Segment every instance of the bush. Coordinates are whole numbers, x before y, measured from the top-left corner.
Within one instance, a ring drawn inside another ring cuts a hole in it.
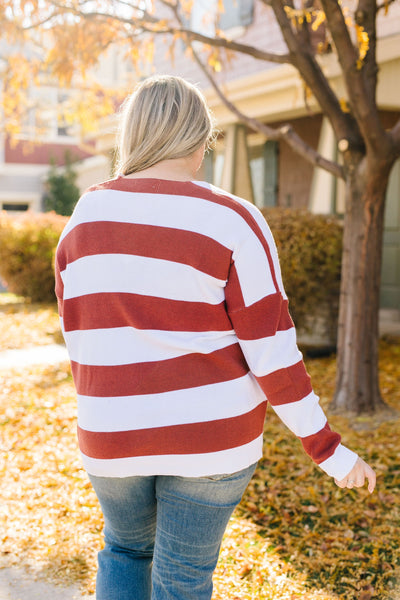
[[[69,152],[65,152],[65,165],[63,169],[57,168],[56,163],[52,160],[46,183],[46,192],[43,199],[44,207],[46,211],[55,211],[58,215],[70,216],[80,196],[80,190],[76,184],[77,174],[73,168],[73,161]]]
[[[10,292],[30,298],[32,301],[43,302],[55,300],[54,287],[54,269],[53,265],[55,249],[62,231],[68,219],[54,213],[36,214],[28,212],[14,217],[2,212],[0,216],[0,276],[5,282]]]
[[[266,208],[263,213],[274,235],[278,249],[285,288],[290,301],[290,310],[300,335],[316,330],[335,345],[336,339],[340,286],[342,246],[342,224],[335,216],[316,215],[304,210],[273,208]]]

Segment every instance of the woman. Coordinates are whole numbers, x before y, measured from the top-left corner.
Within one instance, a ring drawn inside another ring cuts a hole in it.
[[[224,530],[234,508],[238,504],[262,453],[262,435],[267,400],[287,426],[299,437],[307,454],[341,487],[361,487],[367,478],[372,493],[376,475],[368,465],[340,443],[340,436],[331,431],[312,388],[296,343],[295,330],[289,314],[273,237],[260,212],[250,203],[194,179],[213,136],[213,121],[200,91],[179,77],[153,77],[140,84],[125,106],[120,139],[120,176],[91,188],[83,195],[61,237],[56,258],[56,292],[78,398],[78,435],[83,461],[101,505],[105,521],[105,546],[98,556],[97,600],[207,600],[212,596],[212,579]]]

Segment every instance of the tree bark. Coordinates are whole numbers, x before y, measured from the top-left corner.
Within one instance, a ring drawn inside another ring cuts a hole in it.
[[[376,157],[372,160],[362,155],[349,152],[345,160],[347,174],[346,181],[346,208],[344,234],[341,291],[339,318],[336,393],[330,408],[335,412],[370,413],[387,408],[381,397],[378,373],[379,311],[380,284],[385,197],[391,167],[393,163],[390,159],[380,160]]]

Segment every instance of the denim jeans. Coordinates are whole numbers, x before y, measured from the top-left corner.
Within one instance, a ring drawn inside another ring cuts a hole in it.
[[[256,464],[234,474],[196,478],[172,476],[142,476],[123,478],[106,478],[89,475],[101,505],[105,523],[104,531],[105,547],[99,552],[96,591],[96,600],[210,600],[212,593],[212,576],[217,563],[222,538],[227,524],[234,509],[239,502],[254,472]]]

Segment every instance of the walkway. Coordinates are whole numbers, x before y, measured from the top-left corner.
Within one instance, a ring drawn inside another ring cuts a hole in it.
[[[69,586],[57,586],[42,579],[33,572],[16,567],[0,567],[0,600],[94,600],[94,596],[82,595],[77,585]],[[68,356],[65,346],[60,344],[47,345],[15,350],[8,350],[0,352],[0,371],[12,368],[21,368],[40,364],[55,365],[68,360]]]
[[[42,364],[54,365],[69,360],[66,348],[63,344],[52,344],[22,349],[17,349],[0,351],[0,370],[5,369],[29,366],[29,365]],[[381,336],[385,335],[400,336],[400,321],[396,318],[389,318],[393,315],[389,314],[381,318],[379,327]]]
[[[68,354],[65,346],[61,344],[49,344],[51,345],[46,345],[29,348],[7,350],[0,352],[0,369],[6,369],[16,367],[24,367],[37,364],[43,364],[54,365],[68,360]]]
[[[36,578],[32,573],[16,567],[0,568],[0,600],[94,600],[94,596],[82,595],[79,591],[79,587],[75,585],[66,587],[54,585],[45,581]]]

